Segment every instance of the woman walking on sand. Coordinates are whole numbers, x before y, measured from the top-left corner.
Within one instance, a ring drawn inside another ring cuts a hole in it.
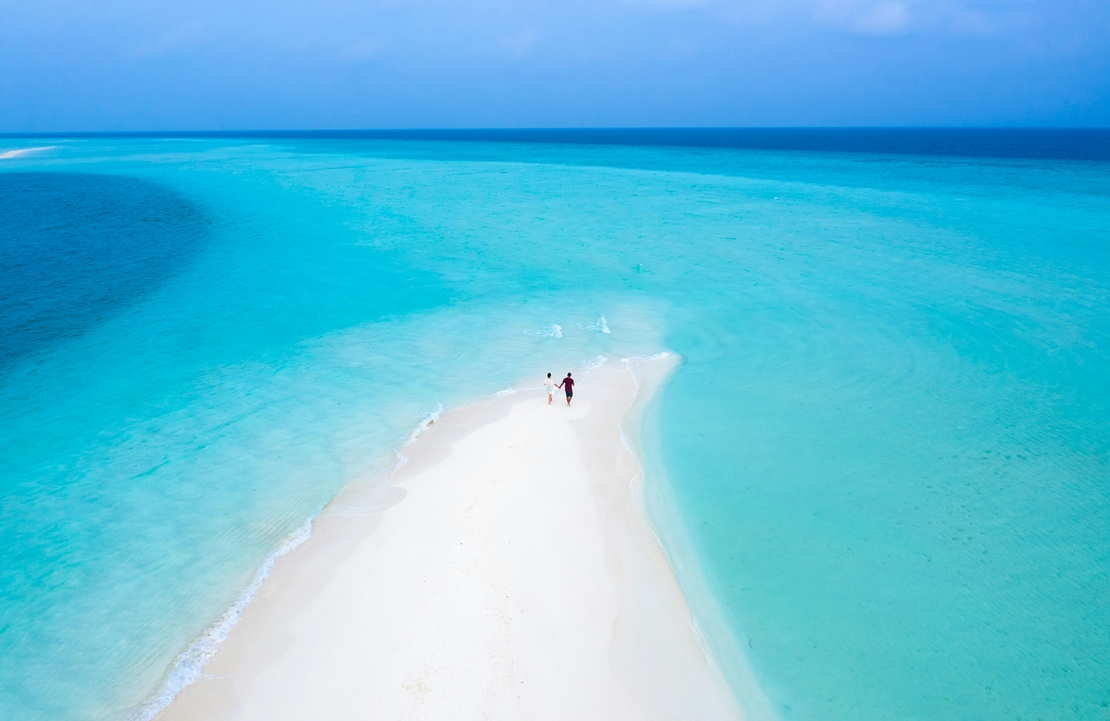
[[[552,378],[552,374],[548,373],[546,378],[544,382],[544,387],[547,392],[548,398],[548,405],[551,405],[553,400],[553,396],[555,388],[555,384]]]
[[[569,371],[565,379],[556,387],[565,389],[567,404],[569,407],[572,401],[574,381],[571,377],[571,373]]]

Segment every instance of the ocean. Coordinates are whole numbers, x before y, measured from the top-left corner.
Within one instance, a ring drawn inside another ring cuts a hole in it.
[[[195,659],[231,620],[275,553],[304,537],[311,518],[347,483],[385,483],[407,437],[432,414],[591,363],[673,351],[682,363],[647,411],[642,436],[648,507],[710,645],[755,720],[1110,719],[1110,131],[900,130],[461,131],[0,137],[0,151],[42,147],[0,161],[0,717],[23,721],[147,719],[195,670]]]

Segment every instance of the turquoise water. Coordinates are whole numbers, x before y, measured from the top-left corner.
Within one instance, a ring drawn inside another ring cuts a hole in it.
[[[84,138],[7,141],[6,147],[54,144],[56,148],[0,161],[0,319],[5,324],[0,357],[0,716],[29,719],[125,719],[173,682],[176,657],[231,607],[266,559],[346,482],[380,482],[402,440],[429,413],[595,359],[675,350],[684,362],[650,409],[644,434],[651,510],[723,664],[737,682],[748,664],[781,719],[1087,719],[1108,717],[1110,658],[1110,394],[1106,381],[1110,314],[1110,165],[1099,160],[730,148],[337,138]]]

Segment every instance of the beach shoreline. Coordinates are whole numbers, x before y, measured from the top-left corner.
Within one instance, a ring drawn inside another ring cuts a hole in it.
[[[517,718],[740,719],[745,717],[701,634],[644,509],[641,466],[630,443],[644,406],[679,359],[662,353],[650,359],[611,363],[577,372],[579,392],[569,409],[560,393],[549,407],[541,389],[529,388],[446,413],[404,450],[405,459],[389,486],[357,482],[344,489],[314,520],[311,538],[281,556],[201,675],[157,715],[158,721],[306,718]]]

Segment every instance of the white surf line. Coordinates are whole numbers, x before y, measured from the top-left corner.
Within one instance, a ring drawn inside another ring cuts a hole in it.
[[[608,358],[603,355],[598,355],[593,359],[586,361],[584,361],[580,364],[587,370],[592,370],[600,367],[608,362]]]
[[[410,446],[430,427],[439,420],[444,410],[443,404],[437,404],[436,408],[427,415],[406,438],[402,443],[400,448],[395,451],[395,461],[389,468],[385,469],[385,474],[391,479],[396,472],[406,465],[409,459],[403,452]]]
[[[36,147],[8,150],[10,151],[0,152],[0,159],[8,159],[35,152],[48,150],[57,148],[59,146],[39,146],[41,147]]]
[[[311,535],[313,516],[300,528],[289,535],[278,549],[266,559],[256,572],[251,584],[242,592],[236,601],[215,624],[210,627],[175,659],[168,676],[157,693],[141,705],[128,717],[129,721],[151,721],[163,710],[170,705],[183,689],[197,681],[202,675],[202,670],[217,652],[220,646],[236,625],[272,570],[277,560],[305,542]]]
[[[634,447],[626,432],[625,419],[635,406],[641,392],[641,374],[637,372],[637,368],[647,362],[670,357],[671,353],[663,350],[650,356],[635,356],[620,359],[625,363],[626,370],[632,375],[634,383],[632,397],[628,408],[620,417],[618,424],[621,441],[625,448],[633,458],[637,467],[637,473],[630,483],[630,487],[634,486],[637,481],[644,482],[646,473],[640,451]],[[660,546],[665,549],[661,539],[646,514],[646,503],[643,509],[645,525]]]
[[[258,569],[251,583],[217,622],[210,627],[176,658],[166,679],[158,691],[139,706],[127,717],[129,721],[152,721],[175,700],[180,693],[203,676],[203,669],[218,651],[220,646],[229,635],[272,571],[278,559],[300,546],[311,537],[313,523],[323,508],[310,518],[303,526],[287,536],[277,550],[268,557]],[[408,457],[402,453],[439,419],[444,410],[441,403],[410,432],[395,452],[395,461],[384,472],[390,478],[407,463]],[[514,392],[510,389],[501,393]]]

